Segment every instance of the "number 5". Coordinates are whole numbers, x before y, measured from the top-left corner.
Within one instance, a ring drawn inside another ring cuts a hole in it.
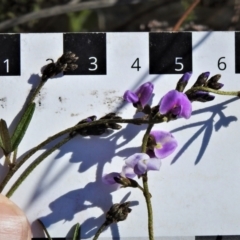
[[[178,61],[182,60],[182,57],[176,57],[175,60],[175,64],[180,66],[178,67],[180,68],[175,68],[175,71],[179,71],[183,70],[184,66],[183,63],[182,63]]]

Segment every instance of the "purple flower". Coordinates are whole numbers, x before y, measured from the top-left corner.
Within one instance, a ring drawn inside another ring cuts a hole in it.
[[[147,104],[149,100],[152,95],[152,94],[154,87],[152,83],[150,82],[148,82],[143,84],[134,92],[128,90],[125,92],[123,97],[126,101],[134,104],[139,103],[141,104],[142,108]]]
[[[122,178],[120,177],[129,178],[133,178],[137,175],[133,172],[133,169],[125,165],[124,167],[123,165],[122,172],[118,173],[120,172],[113,172],[108,174],[104,174],[102,178],[103,183],[107,184],[108,185],[112,185],[117,183],[114,178]]]
[[[161,159],[165,158],[174,152],[174,151],[178,145],[176,140],[171,133],[163,131],[151,131],[150,133],[148,147],[148,151],[147,153],[151,156],[157,157],[157,158]]]
[[[139,176],[144,174],[149,170],[159,170],[161,165],[161,161],[159,159],[155,158],[150,158],[148,154],[144,153],[137,153],[127,158],[125,162],[127,166],[131,167],[134,171],[134,173],[138,175]]]
[[[163,114],[171,113],[174,115],[186,118],[187,119],[191,116],[192,108],[191,102],[189,100],[185,93],[179,92],[176,90],[171,90],[161,99],[159,109],[160,113]]]

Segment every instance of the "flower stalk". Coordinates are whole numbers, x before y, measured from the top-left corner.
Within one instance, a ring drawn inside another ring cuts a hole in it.
[[[143,187],[144,191],[143,192],[145,199],[147,207],[148,215],[148,228],[149,240],[154,240],[153,222],[153,214],[151,200],[151,195],[149,191],[148,183],[148,179],[147,172],[142,176]],[[143,138],[142,145],[141,149],[143,153],[146,153],[147,149],[147,144],[149,136],[150,133],[153,126],[154,126],[153,124],[149,124]]]

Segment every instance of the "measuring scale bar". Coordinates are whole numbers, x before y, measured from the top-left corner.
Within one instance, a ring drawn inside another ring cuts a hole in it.
[[[0,34],[0,118],[4,119],[12,133],[21,110],[30,92],[40,81],[41,69],[49,58],[55,61],[65,52],[72,51],[78,56],[78,67],[74,72],[61,74],[47,81],[36,99],[36,110],[25,136],[18,149],[18,157],[22,157],[29,150],[56,133],[76,124],[81,120],[93,115],[99,118],[111,112],[115,112],[123,118],[136,118],[134,106],[123,101],[122,96],[126,90],[135,90],[143,83],[149,81],[154,84],[154,95],[150,106],[156,106],[164,94],[173,89],[183,73],[190,71],[193,73],[187,88],[192,86],[201,72],[210,71],[211,75],[222,74],[220,82],[224,84],[223,90],[230,91],[240,90],[240,32],[165,32],[163,33],[82,33]],[[178,142],[178,147],[174,153],[162,161],[161,171],[149,171],[149,184],[154,212],[154,230],[156,239],[175,239],[192,236],[240,235],[240,192],[239,188],[240,176],[240,130],[239,123],[240,115],[238,98],[216,95],[214,101],[204,103],[194,102],[192,117],[187,120],[181,118],[175,121],[154,126],[154,130],[171,131]],[[52,154],[37,167],[10,198],[26,213],[32,227],[34,237],[43,237],[36,219],[41,219],[52,237],[66,237],[74,224],[81,223],[81,239],[92,239],[99,226],[103,223],[105,214],[111,206],[124,200],[133,202],[132,210],[126,221],[114,224],[101,234],[102,239],[148,239],[147,228],[147,214],[145,201],[140,190],[127,188],[116,190],[103,184],[101,178],[104,173],[119,172],[127,157],[139,151],[146,126],[122,125],[123,129],[99,136],[84,137],[78,136]],[[5,195],[13,183],[33,160],[49,147],[48,146],[29,159],[14,176],[3,191]],[[7,172],[2,152],[0,152],[0,182]]]

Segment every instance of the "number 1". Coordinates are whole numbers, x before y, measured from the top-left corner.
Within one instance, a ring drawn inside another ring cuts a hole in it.
[[[9,59],[7,59],[2,63],[6,63],[6,71],[8,74],[9,70]]]

